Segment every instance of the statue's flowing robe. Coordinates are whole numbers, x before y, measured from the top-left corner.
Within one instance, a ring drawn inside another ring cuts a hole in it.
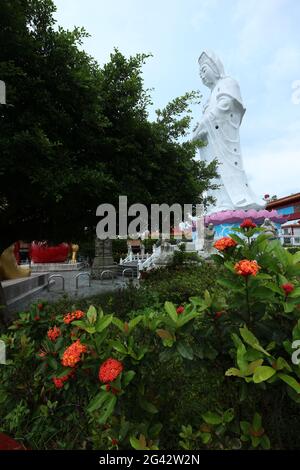
[[[207,137],[207,146],[200,148],[200,159],[209,163],[215,158],[219,161],[218,172],[220,178],[212,182],[221,185],[219,189],[211,191],[210,194],[217,199],[214,206],[209,208],[209,212],[215,212],[223,210],[246,209],[260,209],[263,205],[257,199],[248,182],[246,174],[243,167],[240,143],[239,129],[245,110],[243,106],[242,100],[238,83],[233,79],[229,77],[225,77],[218,80],[204,109],[203,118],[200,124],[202,130],[205,130]]]

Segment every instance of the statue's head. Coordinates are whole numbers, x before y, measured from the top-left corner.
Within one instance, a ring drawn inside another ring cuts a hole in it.
[[[198,60],[199,66],[199,74],[204,85],[212,88],[215,84],[217,80],[224,76],[224,68],[222,63],[215,53],[207,50],[202,52]]]

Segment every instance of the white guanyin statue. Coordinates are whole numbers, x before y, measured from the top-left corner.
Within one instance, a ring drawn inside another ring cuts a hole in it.
[[[199,148],[200,158],[208,163],[216,158],[219,162],[218,171],[220,178],[212,182],[221,186],[216,190],[210,191],[207,195],[212,195],[216,200],[215,205],[208,208],[208,214],[225,210],[252,209],[261,209],[265,205],[260,203],[250,186],[243,167],[239,133],[239,128],[245,112],[238,83],[230,77],[225,75],[224,68],[219,58],[213,52],[203,51],[199,58],[199,73],[203,84],[212,90],[210,97],[204,108],[203,117],[195,129],[193,140],[200,139],[205,142],[206,146]]]

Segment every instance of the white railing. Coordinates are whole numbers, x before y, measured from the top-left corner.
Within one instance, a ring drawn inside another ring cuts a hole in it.
[[[139,272],[145,270],[150,269],[154,267],[161,254],[161,246],[157,247],[153,245],[153,253],[145,260],[140,260],[138,263],[138,270]]]
[[[127,262],[138,261],[138,262],[141,261],[148,259],[150,256],[148,253],[146,254],[137,253],[139,254],[133,254],[132,252],[130,253],[129,253],[125,259],[120,258],[120,263],[121,265],[127,263]]]

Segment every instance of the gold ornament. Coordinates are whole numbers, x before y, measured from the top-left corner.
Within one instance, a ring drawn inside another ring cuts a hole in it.
[[[15,257],[14,250],[14,243],[11,246],[5,249],[2,253],[0,257],[0,281],[9,280],[20,278],[29,277],[31,273],[30,268],[27,268],[18,266],[17,261]]]
[[[77,253],[79,250],[79,245],[75,244],[72,244],[72,256],[71,263],[76,263],[77,261],[76,256],[77,258]]]

